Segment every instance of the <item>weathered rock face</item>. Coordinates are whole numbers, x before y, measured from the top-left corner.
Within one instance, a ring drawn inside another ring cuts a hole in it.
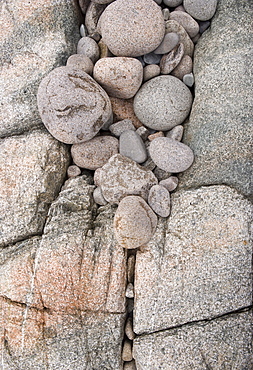
[[[12,2],[5,0],[1,3],[0,15],[1,31],[0,54],[1,75],[0,90],[0,98],[1,102],[0,109],[0,137],[21,133],[31,128],[37,127],[41,126],[41,121],[38,113],[36,101],[37,88],[42,78],[50,71],[54,68],[60,65],[64,65],[67,57],[75,52],[77,42],[79,38],[79,17],[77,5],[74,0],[53,1],[45,0],[36,0],[32,2],[25,0],[19,0]]]
[[[201,38],[196,47],[194,68],[195,78],[195,97],[189,123],[185,125],[184,142],[191,147],[195,155],[195,161],[193,165],[188,171],[181,175],[179,183],[181,187],[188,187],[215,184],[226,184],[234,187],[247,196],[253,195],[252,173],[252,143],[250,139],[252,131],[252,119],[251,115],[253,107],[252,84],[250,80],[251,66],[252,35],[249,31],[252,18],[252,7],[249,1],[224,0],[219,2],[218,10],[212,22],[212,26]]]
[[[252,313],[248,312],[224,317],[208,322],[203,322],[153,334],[143,336],[134,340],[134,356],[136,360],[137,370],[144,370],[156,369],[171,370],[178,369],[183,370],[197,369],[195,370],[212,369],[227,369],[232,368],[240,370],[249,369],[253,366],[251,347],[252,317]]]
[[[2,361],[12,369],[22,360],[21,369],[42,369],[53,368],[63,365],[70,369],[83,368],[96,368],[121,369],[121,345],[123,332],[125,305],[125,252],[119,248],[112,234],[113,211],[110,206],[102,208],[95,218],[96,210],[92,198],[93,185],[89,185],[89,179],[84,176],[68,181],[62,190],[59,197],[51,206],[43,236],[30,239],[3,250],[1,254],[1,269],[0,294],[2,301],[2,308],[0,316],[2,335],[5,344]]]
[[[1,170],[0,187],[0,247],[42,232],[49,206],[57,194],[64,180],[69,159],[67,147],[53,138],[47,132],[41,131],[35,131],[21,136],[14,136],[0,140],[0,166]]]
[[[172,205],[170,218],[165,222],[161,222],[157,232],[144,251],[137,253],[135,280],[135,294],[134,331],[139,334],[152,332],[172,327],[189,322],[212,318],[250,305],[252,301],[251,260],[252,249],[248,225],[252,222],[253,209],[250,203],[241,196],[234,190],[224,186],[215,186],[196,190],[178,192],[172,195],[171,204]]]

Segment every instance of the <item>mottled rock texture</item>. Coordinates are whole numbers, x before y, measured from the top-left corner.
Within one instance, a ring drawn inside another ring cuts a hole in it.
[[[181,176],[179,183],[181,187],[195,187],[200,185],[221,184],[226,184],[234,187],[247,196],[253,196],[252,169],[252,122],[253,99],[252,90],[252,36],[251,27],[253,8],[250,1],[223,0],[219,2],[217,12],[212,22],[211,28],[205,32],[197,44],[194,61],[195,89],[195,97],[189,122],[185,126],[184,142],[191,147],[195,155],[195,161],[192,167]]]
[[[64,65],[69,55],[75,53],[77,41],[80,37],[79,32],[79,26],[80,22],[77,4],[74,0],[53,1],[47,0],[35,0],[31,2],[27,0],[20,0],[14,1],[2,0],[0,7],[1,39],[0,44],[0,68],[1,72],[0,87],[0,137],[21,133],[35,127],[41,127],[41,121],[38,113],[36,101],[37,88],[42,78],[57,66]]]

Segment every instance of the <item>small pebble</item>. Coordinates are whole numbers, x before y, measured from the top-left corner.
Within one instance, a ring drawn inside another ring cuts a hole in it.
[[[96,41],[89,37],[82,37],[79,41],[77,45],[77,54],[81,54],[86,56],[90,58],[93,63],[97,63],[96,62],[99,58],[100,53],[99,48],[96,42]]]
[[[176,126],[166,133],[166,137],[179,141],[181,141],[183,135],[184,127],[182,125],[178,125]]]
[[[96,41],[98,44],[99,40],[100,42],[101,36],[98,32],[95,32],[87,36],[89,37]]]
[[[170,192],[174,191],[178,185],[178,181],[179,181],[177,177],[175,176],[171,176],[166,179],[160,181],[159,184],[160,185],[164,187]]]
[[[122,360],[125,361],[131,361],[133,359],[132,352],[132,344],[130,340],[126,339],[123,344],[122,355]]]
[[[80,33],[81,37],[86,37],[87,36],[87,32],[85,28],[84,24],[81,24],[80,29]]]
[[[99,205],[106,205],[108,203],[105,199],[102,192],[100,185],[99,187],[95,188],[93,193],[93,197],[96,204],[97,203]]]
[[[183,76],[183,81],[188,87],[192,87],[194,83],[195,82],[193,73],[189,73],[191,74],[187,74]]]
[[[194,18],[201,21],[205,21],[211,19],[213,16],[216,10],[218,0],[184,0],[183,3],[185,10]]]
[[[164,133],[161,131],[159,131],[155,133],[148,136],[148,140],[151,141],[158,137],[164,137]]]
[[[150,144],[149,152],[151,157],[158,167],[164,170],[173,173],[177,173],[182,172],[189,168],[193,164],[194,156],[192,150],[186,145],[182,143],[172,139],[165,137],[161,138],[158,138],[152,141]]]
[[[94,65],[90,58],[84,55],[80,54],[73,54],[68,58],[67,63],[66,65],[75,68],[80,69],[90,75],[92,75]]]
[[[159,216],[164,217],[168,217],[170,213],[170,195],[167,189],[164,187],[160,185],[155,185],[150,189],[148,199],[148,203],[155,213]]]
[[[126,290],[125,295],[127,298],[134,298],[134,287],[132,283],[128,283],[127,286]]]
[[[78,166],[74,165],[72,165],[68,167],[67,172],[67,176],[70,178],[79,176],[81,174],[81,170]]]
[[[189,55],[184,55],[182,59],[175,69],[172,70],[171,75],[172,75],[180,79],[181,80],[183,80],[183,76],[192,72],[193,68],[193,64],[192,59]]]
[[[184,53],[184,47],[182,43],[181,43],[175,47],[170,53],[164,55],[161,60],[160,65],[161,70],[161,74],[168,74],[179,64],[183,57]]]
[[[144,142],[146,141],[150,133],[150,131],[144,126],[142,126],[140,127],[136,130],[136,132],[139,136],[140,134],[140,136]]]
[[[126,301],[126,303],[127,313],[131,313],[134,309],[134,301],[133,297],[132,299],[127,298]]]
[[[170,16],[170,12],[168,8],[164,8],[162,11],[163,16],[165,21],[167,21],[168,20]]]
[[[107,5],[102,4],[98,4],[94,2],[90,2],[90,3],[85,14],[85,25],[88,31],[88,34],[91,34],[95,32],[99,32],[101,34],[99,30],[98,23],[98,21],[100,17],[106,6]]]
[[[201,34],[205,32],[210,26],[211,22],[209,21],[199,21],[199,33]]]
[[[94,178],[94,183],[96,186],[100,186],[101,183],[100,182],[101,168],[97,168],[94,173],[93,180]]]
[[[100,53],[100,59],[110,57],[112,56],[112,54],[107,46],[104,42],[102,38],[98,43],[98,45]]]
[[[162,169],[158,167],[156,167],[153,171],[155,175],[159,182],[160,181],[161,181],[169,177],[170,175],[171,177],[171,173]]]
[[[135,370],[137,369],[135,364],[135,360],[133,360],[129,362],[125,362],[123,368],[123,370]]]
[[[170,20],[174,20],[176,21],[184,28],[191,38],[195,36],[196,36],[199,31],[199,25],[188,13],[180,11],[173,11],[170,15]]]
[[[114,230],[116,239],[121,247],[128,249],[134,249],[146,244],[152,237],[155,231],[157,223],[157,217],[148,204],[144,200],[142,197],[138,196],[130,195],[132,196],[127,196],[122,199],[115,214],[114,221]]]
[[[130,255],[127,261],[127,278],[128,282],[132,283],[134,282],[135,266],[135,255]]]
[[[185,12],[185,7],[184,9],[183,5],[181,5],[177,6],[174,10],[177,11],[181,11]]]
[[[133,322],[131,318],[129,316],[126,321],[125,329],[125,333],[129,340],[134,340],[135,336],[135,334],[133,330]]]
[[[195,37],[192,38],[193,43],[196,44],[197,44],[197,43],[201,36],[199,32]]]
[[[172,33],[166,33],[162,42],[154,51],[155,54],[164,54],[169,53],[172,49],[176,48],[175,47],[179,42],[179,37],[176,33],[170,32]]]
[[[145,82],[159,75],[160,73],[160,66],[155,64],[151,64],[146,66],[145,66],[143,70],[143,82]]]
[[[124,156],[129,158],[138,163],[143,163],[147,158],[147,153],[146,148],[140,136],[136,132],[131,130],[128,130],[123,132],[120,136],[119,143],[119,153]]]
[[[150,157],[146,160],[146,161],[142,163],[142,166],[151,171],[153,171],[156,167],[156,165]]]
[[[136,129],[132,123],[132,121],[128,119],[124,119],[126,120],[122,120],[110,125],[109,129],[113,135],[114,134],[116,137],[120,137],[120,136],[124,131],[131,130],[135,131]]]
[[[147,64],[159,64],[162,57],[162,55],[156,54],[154,52],[150,52],[152,53],[145,54],[143,57],[144,62]]]

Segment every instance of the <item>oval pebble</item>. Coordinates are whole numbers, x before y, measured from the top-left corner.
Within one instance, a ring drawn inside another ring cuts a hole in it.
[[[205,21],[208,20],[212,18],[216,10],[218,0],[183,0],[183,5],[186,11],[194,18],[201,21]]]
[[[74,165],[72,165],[68,167],[67,172],[68,177],[70,178],[79,176],[81,174],[81,170],[78,166]]]
[[[93,198],[96,204],[97,203],[99,205],[106,205],[108,203],[105,199],[103,195],[101,187],[100,186],[96,188],[95,187],[93,194]]]
[[[131,120],[127,119],[125,119],[117,122],[111,125],[110,125],[109,129],[113,135],[117,136],[115,137],[120,137],[120,136],[124,131],[131,130],[135,131],[136,130]]]
[[[152,53],[145,54],[143,57],[144,62],[149,65],[154,64],[159,64],[162,57],[162,55],[156,54],[154,52],[150,52]]]
[[[66,65],[70,67],[80,69],[87,73],[87,74],[92,75],[94,65],[90,58],[84,55],[80,54],[73,54],[68,58],[67,63]]]
[[[188,115],[190,111],[192,102],[192,96],[190,90],[186,87],[184,83],[175,77],[168,75],[164,76],[159,76],[152,79],[143,84],[139,91],[137,93],[134,99],[134,110],[136,115],[143,124],[151,129],[165,131],[169,130],[175,126],[182,123]]]
[[[193,73],[189,73],[191,74],[187,74],[183,76],[183,81],[188,87],[192,87],[195,81]]]
[[[179,180],[178,179],[176,176],[171,176],[166,179],[160,181],[159,184],[160,185],[164,187],[170,192],[174,191],[178,185]]]
[[[100,53],[99,48],[95,40],[94,40],[90,37],[82,37],[79,41],[77,45],[77,54],[81,54],[87,56],[93,63],[97,63],[96,62],[99,58]]]
[[[73,161],[77,166],[91,170],[95,170],[98,168],[103,166],[109,159],[113,155],[118,153],[118,148],[119,144],[118,139],[111,136],[99,136],[94,138],[89,141],[82,143],[73,145],[71,148],[71,152]]]
[[[184,127],[182,125],[178,125],[176,126],[166,133],[166,137],[179,141],[181,141],[183,135]]]
[[[95,80],[86,73],[68,66],[64,67],[59,67],[50,72],[41,82],[38,90],[37,99],[39,112],[43,122],[50,133],[57,139],[67,144],[74,144],[90,140],[96,135],[103,125],[110,117],[112,113],[111,102],[106,92],[97,84]]]
[[[145,145],[140,136],[139,134],[134,131],[130,130],[125,130],[121,135],[119,141],[119,150],[120,154],[129,158],[133,160],[138,163],[143,163],[147,158],[147,153]]]
[[[159,65],[155,64],[151,64],[146,66],[145,66],[143,70],[143,82],[145,82],[153,78],[158,76],[160,73],[160,69]]]
[[[161,42],[165,33],[165,28],[163,16],[161,9],[153,0],[117,0],[107,6],[99,20],[102,37],[112,53],[116,56],[140,56],[148,53],[155,49]]]
[[[172,32],[170,33],[165,34],[164,38],[162,42],[154,51],[155,54],[164,54],[169,52],[178,44],[179,40],[179,36],[175,33]]]
[[[168,190],[164,187],[160,185],[155,185],[150,189],[148,199],[148,203],[154,212],[159,216],[164,217],[168,217],[170,213],[170,195]]]
[[[191,38],[195,37],[198,34],[199,30],[199,25],[188,13],[181,11],[173,11],[170,15],[170,20],[174,20],[176,21],[184,28]]]
[[[160,64],[161,74],[168,74],[179,64],[183,57],[184,53],[184,47],[182,43],[181,43],[175,47],[170,53],[164,55],[161,60]]]
[[[122,199],[115,214],[114,221],[114,226],[115,236],[119,244],[124,248],[130,249],[134,249],[139,247],[147,243],[152,237],[155,231],[157,223],[157,217],[148,204],[139,196],[127,196]]]
[[[93,77],[105,90],[110,96],[125,99],[131,98],[135,95],[139,88],[142,82],[143,78],[143,68],[141,62],[135,58],[123,57],[115,57],[113,58],[102,58],[95,64],[93,72]]]
[[[180,79],[181,80],[183,80],[183,76],[192,72],[193,68],[193,64],[192,59],[190,56],[186,55],[184,55],[180,62],[176,67],[176,68],[171,71],[171,75],[172,75]]]
[[[154,140],[150,143],[149,152],[152,159],[156,164],[160,168],[165,171],[176,173],[182,172],[189,168],[192,164],[194,159],[194,155],[191,149],[186,145],[182,143],[172,139],[165,137],[161,137]]]

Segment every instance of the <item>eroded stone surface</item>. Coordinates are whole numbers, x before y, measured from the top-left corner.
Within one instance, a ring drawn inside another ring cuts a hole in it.
[[[6,138],[0,141],[0,166],[1,170],[0,185],[0,245],[3,246],[9,243],[17,241],[42,232],[49,206],[57,194],[64,179],[69,161],[69,155],[66,147],[53,138],[48,133],[41,131],[35,131],[25,135]]]
[[[234,190],[225,186],[214,186],[195,190],[177,192],[171,195],[171,214],[167,221],[160,220],[156,233],[144,251],[137,253],[135,276],[135,295],[134,330],[137,334],[150,333],[192,321],[207,319],[251,305],[252,301],[252,282],[251,278],[252,270],[251,260],[252,248],[251,238],[249,232],[249,225],[252,220],[252,205]]]

